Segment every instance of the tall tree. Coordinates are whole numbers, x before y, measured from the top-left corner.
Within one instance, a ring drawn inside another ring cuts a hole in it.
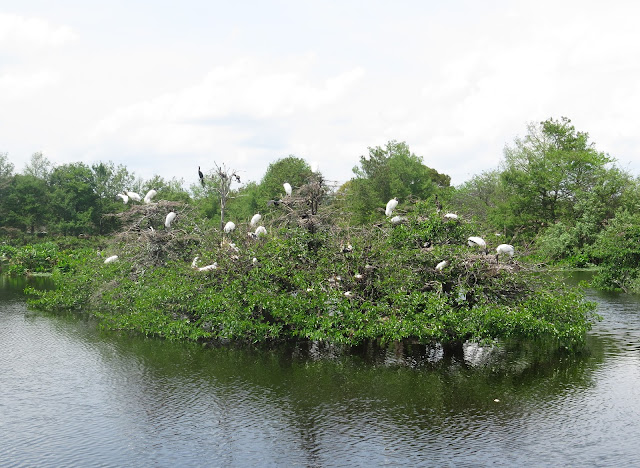
[[[528,133],[524,138],[515,140],[514,145],[505,148],[503,167],[501,176],[509,195],[502,210],[512,215],[508,223],[513,227],[533,234],[542,228],[564,219],[573,219],[576,215],[576,202],[581,194],[589,192],[600,183],[607,164],[614,161],[605,154],[596,150],[593,143],[589,142],[587,133],[577,131],[568,118],[563,117],[559,120],[552,119],[528,126]]]
[[[44,156],[42,152],[37,152],[32,154],[30,162],[26,164],[22,174],[28,175],[47,181],[50,176],[54,166],[52,162]]]
[[[427,199],[437,192],[439,187],[448,187],[450,183],[450,177],[439,173],[435,170],[424,165],[422,158],[412,153],[406,143],[393,140],[387,143],[385,147],[370,147],[368,156],[360,156],[360,165],[353,168],[355,177],[349,188],[349,200],[350,210],[355,218],[356,222],[364,222],[375,217],[380,207],[384,207],[389,199],[396,197],[402,202],[411,197],[422,199]]]
[[[83,163],[73,163],[56,167],[51,174],[50,183],[52,189],[51,198],[52,210],[56,218],[56,227],[59,232],[66,234],[95,233],[98,229],[101,216],[99,200],[100,198],[97,192],[94,175],[91,169]]]

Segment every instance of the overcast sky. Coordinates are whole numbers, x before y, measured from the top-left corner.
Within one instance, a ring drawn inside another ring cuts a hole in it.
[[[497,168],[505,145],[526,134],[527,123],[568,116],[578,130],[588,132],[597,149],[617,159],[620,166],[637,175],[640,171],[640,1],[388,1],[312,0],[246,1],[188,0],[174,1],[0,0],[0,148],[20,173],[34,152],[42,151],[53,163],[112,161],[143,177],[183,178],[187,187],[197,180],[197,166],[210,171],[216,162],[238,170],[245,180],[259,181],[271,162],[292,154],[317,165],[327,179],[342,182],[352,178],[352,169],[371,146],[383,145],[390,140],[405,141],[426,165],[451,176],[455,186],[484,171]]]

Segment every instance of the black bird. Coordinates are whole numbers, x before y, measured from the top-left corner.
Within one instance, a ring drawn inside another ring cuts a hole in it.
[[[198,173],[200,180],[202,186],[204,187],[205,185],[204,176],[200,169],[200,165],[198,168]]]
[[[435,198],[436,211],[439,213],[440,213],[442,209],[442,205],[440,201],[438,200],[438,196],[436,193]]]

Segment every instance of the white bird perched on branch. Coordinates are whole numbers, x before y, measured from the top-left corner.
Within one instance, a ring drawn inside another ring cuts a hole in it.
[[[474,236],[468,238],[468,245],[471,247],[477,247],[483,249],[485,254],[487,253],[486,243],[485,240],[480,237]]]
[[[119,259],[118,255],[114,255],[105,259],[104,263],[106,264],[114,262]]]
[[[504,254],[509,255],[509,257],[513,257],[515,252],[515,250],[513,246],[509,244],[500,244],[496,249],[496,262],[498,265],[498,261],[499,255]]]
[[[143,200],[145,204],[150,204],[154,196],[155,197],[157,193],[157,191],[153,189],[152,189],[148,191]]]
[[[231,221],[230,221],[226,223],[224,227],[224,231],[225,233],[229,233],[236,229],[236,224]]]
[[[177,215],[176,213],[172,211],[173,212],[168,213],[165,219],[165,227],[169,229],[172,223],[175,219]]]
[[[198,271],[208,271],[217,269],[217,262],[214,262],[213,264],[198,268]]]
[[[250,225],[252,227],[256,225],[261,219],[261,215],[258,213],[251,218]]]
[[[454,213],[446,213],[444,216],[445,218],[450,219],[458,219],[458,215]]]
[[[386,206],[385,212],[386,216],[391,216],[393,212],[393,210],[397,207],[398,203],[398,202],[397,198],[392,198],[394,199],[389,200]]]
[[[140,202],[142,198],[141,197],[138,193],[130,191],[126,191],[125,193],[127,194],[130,199],[135,201]]]
[[[285,192],[287,196],[291,196],[292,192],[292,188],[290,184],[287,182],[286,181],[283,185]]]
[[[258,226],[255,231],[256,238],[257,237],[261,235],[266,235],[267,233],[267,231],[265,227],[263,226]]]
[[[127,204],[129,200],[129,197],[127,195],[120,193],[119,193],[115,196],[121,198],[124,204]]]
[[[437,264],[435,268],[437,271],[441,271],[442,270],[448,265],[448,261],[444,260]]]
[[[398,216],[398,215],[391,218],[390,222],[395,225],[402,223],[406,218],[402,216]]]

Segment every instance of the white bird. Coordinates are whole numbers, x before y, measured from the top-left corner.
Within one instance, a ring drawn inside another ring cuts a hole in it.
[[[165,220],[165,227],[168,228],[170,227],[172,223],[175,219],[177,215],[176,213],[172,211],[173,212],[168,213]]]
[[[198,268],[198,271],[208,271],[217,269],[217,262],[214,262],[213,264]]]
[[[225,233],[229,233],[236,229],[236,224],[231,221],[230,221],[226,223],[224,227],[224,231]]]
[[[345,293],[344,291],[344,296],[347,297],[352,297],[352,295],[353,295],[351,291],[346,291]]]
[[[260,214],[256,214],[251,218],[250,225],[251,227],[255,226],[260,220],[261,219],[261,215]]]
[[[127,204],[129,200],[129,197],[127,195],[120,193],[119,192],[116,196],[116,197],[120,197],[123,201],[124,204]]]
[[[389,200],[386,206],[385,212],[386,216],[391,216],[393,212],[393,210],[397,207],[398,203],[398,202],[397,198],[392,198],[394,199]]]
[[[450,219],[458,219],[458,215],[454,213],[446,213],[444,216],[445,218]]]
[[[138,193],[130,191],[126,191],[126,193],[130,199],[138,202],[141,201],[142,198],[141,197]]]
[[[291,185],[287,182],[286,181],[283,185],[285,191],[287,196],[290,196],[292,193],[292,189]]]
[[[405,220],[406,218],[402,216],[395,216],[390,220],[392,224],[396,225],[399,224]]]
[[[442,270],[448,265],[448,261],[444,260],[437,264],[435,268],[437,271],[441,271]]]
[[[485,254],[487,253],[486,243],[485,240],[480,237],[474,236],[468,238],[468,245],[471,247],[478,247],[482,249],[483,249]]]
[[[157,192],[156,190],[152,189],[148,191],[143,200],[146,204],[150,204],[152,200],[152,198],[156,196]]]
[[[199,258],[197,255],[193,260],[191,266],[191,268],[197,268],[197,265]]]
[[[263,226],[258,226],[255,231],[256,238],[257,237],[261,235],[266,235],[267,233],[267,231],[265,227]]]
[[[114,262],[119,259],[118,255],[114,255],[105,259],[104,263],[106,264]]]
[[[508,257],[513,257],[515,252],[515,250],[513,246],[509,244],[500,244],[496,249],[496,263],[498,263],[498,259],[500,254],[506,254],[510,256]]]

